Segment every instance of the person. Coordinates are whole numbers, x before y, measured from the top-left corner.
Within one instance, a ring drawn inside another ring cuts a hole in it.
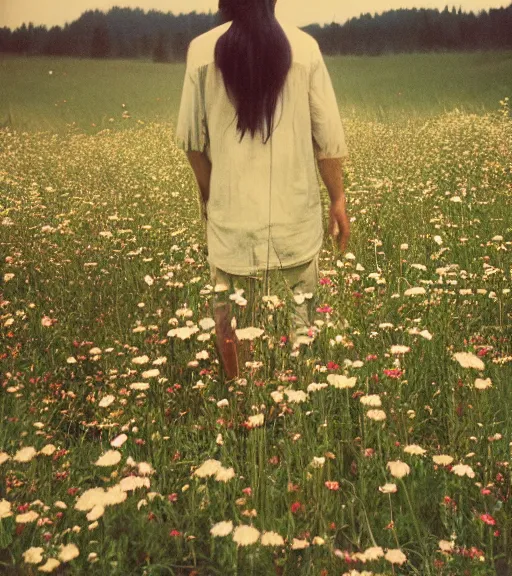
[[[232,315],[232,298],[247,302],[245,320],[254,310],[255,283],[264,280],[267,287],[270,272],[279,269],[294,298],[292,342],[311,331],[315,298],[304,298],[315,293],[318,282],[319,255],[324,237],[320,192],[315,161],[330,196],[329,231],[342,253],[346,249],[350,234],[343,182],[342,161],[349,156],[344,132],[332,83],[317,41],[305,32],[277,18],[275,12],[276,0],[218,0],[222,24],[192,40],[188,48],[186,69],[175,137],[175,144],[186,152],[198,184],[206,226],[208,254],[212,283],[215,287],[214,313],[217,350],[227,379],[239,378],[243,361],[248,357],[247,342],[238,340]]]

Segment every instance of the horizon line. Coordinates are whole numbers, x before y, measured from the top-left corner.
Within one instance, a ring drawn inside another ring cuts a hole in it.
[[[72,24],[77,21],[85,14],[90,12],[94,13],[99,12],[106,15],[112,11],[117,10],[140,11],[145,14],[153,12],[166,15],[179,16],[185,16],[193,14],[202,15],[215,15],[219,13],[219,10],[206,12],[193,10],[189,12],[183,12],[175,13],[170,10],[166,12],[156,9],[146,9],[138,7],[134,8],[129,7],[113,6],[107,12],[100,9],[91,9],[85,10],[76,18],[63,24],[36,24],[32,21],[24,22],[15,28],[8,26],[3,26],[0,28],[6,28],[13,32],[24,26],[28,28],[31,25],[35,28],[43,27],[49,29],[57,27],[63,28]],[[311,22],[307,24],[297,25],[298,28],[317,25],[323,27],[332,24],[338,24],[342,26],[351,20],[360,18],[365,15],[369,14],[373,17],[380,16],[389,12],[408,11],[429,11],[443,13],[447,7],[451,12],[454,8],[458,11],[462,6],[455,7],[455,4],[450,7],[447,3],[443,11],[438,8],[427,8],[423,7],[388,9],[381,12],[360,12],[359,16],[352,16],[341,23],[333,19],[329,21],[319,22]],[[499,8],[482,9],[478,11],[471,10],[468,12],[462,11],[463,14],[474,14],[477,16],[483,13],[492,10],[499,10],[512,8],[512,0],[509,5],[504,5]],[[284,17],[280,19],[286,20]]]

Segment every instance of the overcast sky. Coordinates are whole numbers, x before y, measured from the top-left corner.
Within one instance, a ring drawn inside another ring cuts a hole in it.
[[[0,27],[16,28],[22,24],[32,22],[36,25],[43,24],[47,26],[62,25],[77,19],[85,10],[98,9],[105,11],[114,6],[140,8],[147,10],[153,9],[176,14],[183,12],[187,13],[194,10],[200,12],[217,11],[218,0],[121,0],[117,2],[109,0],[0,0]],[[472,11],[476,12],[486,9],[507,6],[511,1],[502,2],[498,0],[462,0],[453,4],[447,0],[278,0],[276,11],[277,16],[299,26],[317,22],[321,24],[333,21],[344,23],[349,17],[358,16],[361,12],[380,13],[388,9],[409,8],[438,8],[442,10],[446,5],[460,7],[466,12]]]

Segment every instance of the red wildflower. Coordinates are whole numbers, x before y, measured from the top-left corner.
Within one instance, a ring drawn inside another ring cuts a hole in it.
[[[290,507],[290,509],[293,514],[297,513],[300,509],[301,507],[301,503],[297,501],[293,503],[292,503]]]
[[[385,375],[391,378],[396,379],[400,378],[403,375],[404,371],[400,369],[396,368],[397,369],[384,369],[383,371]]]
[[[453,510],[456,510],[457,509],[457,505],[455,501],[448,496],[443,497],[443,501],[446,506],[450,506]]]
[[[336,491],[339,490],[339,482],[335,481],[326,481],[325,484],[326,487],[330,490]]]
[[[479,517],[483,522],[489,525],[496,525],[496,521],[490,514],[486,513],[485,514],[481,514]]]
[[[174,529],[170,531],[169,535],[172,537],[174,537],[181,536],[181,532],[175,529]]]
[[[352,558],[349,552],[345,550],[343,551],[339,549],[335,549],[334,551],[334,555],[343,560],[347,563],[349,564],[355,562],[359,561],[357,560]]]
[[[472,559],[477,557],[480,558],[480,557],[484,557],[484,552],[481,550],[475,547],[471,547],[470,552],[470,556]]]
[[[487,348],[483,347],[485,348],[480,348],[476,353],[477,356],[479,357],[483,357],[487,355],[491,350],[491,348]]]
[[[327,305],[323,305],[325,306],[317,307],[316,310],[317,312],[322,313],[332,313],[333,310],[332,307],[331,307]]]
[[[339,367],[339,365],[332,361],[329,361],[327,364],[327,369],[330,370],[337,370]]]

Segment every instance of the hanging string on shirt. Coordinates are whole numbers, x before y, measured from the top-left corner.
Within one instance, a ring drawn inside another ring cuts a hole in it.
[[[267,261],[265,279],[265,292],[268,297],[269,295],[269,284],[268,280],[269,270],[270,240],[271,234],[271,202],[272,180],[272,169],[273,163],[272,152],[272,148],[273,134],[270,137],[270,171],[269,194],[269,223],[268,238],[267,257]]]
[[[265,279],[265,291],[267,296],[270,296],[269,279],[269,264],[270,250],[271,228],[271,212],[272,190],[272,179],[273,157],[273,133],[270,137],[270,171],[269,194],[269,233],[268,238],[267,261]],[[278,258],[280,263],[280,270],[284,269],[283,268],[281,260],[273,242],[273,236],[272,239],[272,244],[274,251]]]

